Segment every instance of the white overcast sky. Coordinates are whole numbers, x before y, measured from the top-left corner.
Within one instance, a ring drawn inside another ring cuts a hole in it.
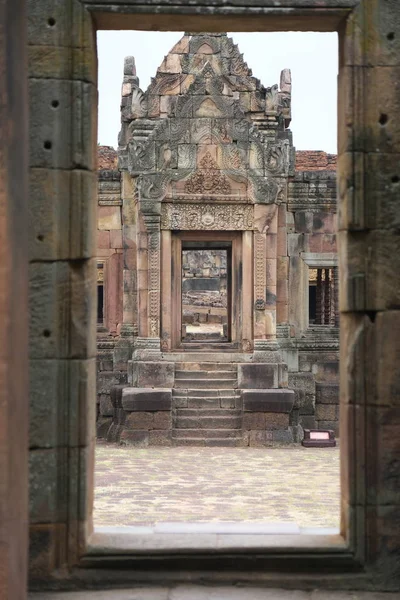
[[[336,33],[290,32],[286,33],[228,33],[238,45],[248,65],[266,87],[278,83],[282,68],[290,68],[292,73],[292,120],[290,128],[293,132],[295,147],[299,150],[323,150],[334,154],[337,150],[337,92],[338,46]],[[131,55],[135,57],[137,73],[142,90],[146,89],[164,57],[183,34],[175,32],[101,31],[97,33],[99,68],[99,119],[98,140],[99,144],[117,147],[117,139],[120,126],[120,93],[123,74],[123,61],[125,56]]]

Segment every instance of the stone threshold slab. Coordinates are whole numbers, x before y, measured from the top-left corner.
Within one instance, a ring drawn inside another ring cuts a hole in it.
[[[29,600],[398,600],[398,592],[392,593],[357,591],[313,590],[309,591],[301,590],[289,590],[274,588],[266,588],[242,586],[238,589],[233,586],[179,585],[135,587],[129,589],[63,592],[34,592],[29,595]]]
[[[286,549],[293,551],[307,549],[336,552],[343,552],[348,547],[336,528],[302,528],[293,523],[184,523],[168,523],[164,522],[153,526],[135,526],[97,527],[90,538],[87,557],[126,553],[148,553],[167,552],[231,550],[236,551],[241,550],[250,551]]]

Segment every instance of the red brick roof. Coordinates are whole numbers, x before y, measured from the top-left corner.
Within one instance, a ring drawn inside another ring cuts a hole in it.
[[[296,171],[316,171],[325,170],[336,171],[337,155],[335,154],[329,154],[323,151],[296,151],[296,166],[295,164]]]
[[[117,151],[113,147],[109,146],[98,146],[98,170],[116,170],[118,161],[117,156]]]

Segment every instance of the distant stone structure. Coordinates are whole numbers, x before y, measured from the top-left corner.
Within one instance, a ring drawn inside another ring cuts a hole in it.
[[[289,127],[291,118],[291,71],[283,69],[279,86],[264,87],[251,72],[233,41],[224,34],[185,34],[165,58],[146,92],[140,89],[133,56],[125,60],[121,107],[121,128],[118,151],[99,146],[98,283],[98,436],[112,441],[140,446],[185,444],[238,446],[301,442],[304,428],[329,428],[338,433],[338,285],[336,245],[336,156],[317,151],[295,152]],[[189,333],[186,328],[195,321],[222,323],[220,339]],[[224,297],[224,315],[211,314],[213,288]],[[193,292],[207,291],[206,311],[196,310]]]

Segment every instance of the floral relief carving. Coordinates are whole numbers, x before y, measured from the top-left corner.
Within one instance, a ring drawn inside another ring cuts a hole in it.
[[[200,169],[191,175],[185,185],[185,192],[196,194],[206,193],[225,194],[230,193],[231,189],[229,181],[218,168],[218,166],[211,156],[210,152],[207,152],[200,162]]]

